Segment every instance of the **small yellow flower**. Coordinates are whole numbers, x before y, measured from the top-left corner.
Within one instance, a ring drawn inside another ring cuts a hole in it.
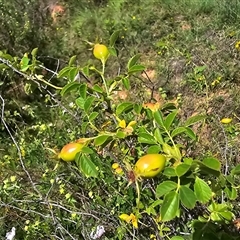
[[[237,41],[235,45],[235,48],[238,50],[240,50],[240,41]]]
[[[74,211],[72,214],[71,212],[71,218],[74,219],[75,219],[77,215]]]
[[[24,229],[24,231],[28,231],[28,226],[25,226]]]
[[[68,192],[65,196],[66,199],[69,199],[71,196],[70,192],[69,194]]]
[[[51,179],[50,182],[52,185],[54,183],[54,179]]]
[[[137,17],[133,16],[132,19],[135,20],[136,18]]]
[[[117,163],[113,163],[112,165],[112,169],[117,169],[119,166],[119,164]]]
[[[59,189],[60,194],[64,194],[65,190],[62,188]]]
[[[16,180],[16,176],[11,176],[10,179],[11,182],[15,182]]]
[[[119,127],[124,129],[125,127],[126,129],[126,121],[124,120],[120,120],[118,124]]]
[[[119,217],[120,219],[127,222],[128,223],[130,223],[131,222],[134,227],[137,228],[138,228],[138,221],[136,216],[132,213],[130,215],[126,214],[121,214]]]

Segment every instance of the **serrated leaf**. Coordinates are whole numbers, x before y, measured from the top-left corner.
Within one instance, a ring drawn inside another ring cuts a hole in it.
[[[191,166],[192,165],[190,165],[183,163],[181,164],[179,164],[176,168],[175,170],[178,177],[180,177],[184,175],[186,173],[187,173]]]
[[[97,112],[92,112],[89,117],[89,121],[91,122],[100,114]]]
[[[156,197],[160,198],[161,197],[168,193],[177,188],[177,183],[176,183],[172,181],[164,181],[164,182],[158,185],[156,189]]]
[[[161,111],[155,111],[153,115],[155,120],[159,125],[160,127],[164,128],[164,122],[163,117]]]
[[[198,177],[196,177],[194,187],[194,191],[198,201],[204,204],[205,203],[206,203],[210,200],[212,196],[212,192],[210,188],[205,181],[201,179]]]
[[[96,177],[94,178],[98,177],[98,172],[97,167],[87,155],[83,154],[81,154],[78,161],[77,160],[78,166],[83,173],[84,173],[86,177]]]
[[[121,113],[129,110],[133,108],[133,103],[129,102],[123,102],[125,103],[121,103],[117,106],[116,111],[116,115],[120,115]]]
[[[165,119],[164,124],[166,129],[169,130],[178,112],[178,110],[176,110],[172,111],[171,113],[169,113]]]
[[[139,133],[138,138],[138,142],[142,143],[151,144],[156,144],[156,140],[155,139],[151,134],[145,133]]]
[[[77,90],[80,86],[81,84],[77,82],[72,82],[64,86],[60,93],[61,95],[62,96],[63,96],[68,93],[74,90]]]
[[[71,57],[69,61],[68,66],[70,67],[75,63],[76,59],[76,55],[75,55]]]
[[[212,170],[220,171],[221,169],[221,164],[219,160],[215,158],[211,157],[210,157],[203,159],[203,164],[209,168],[214,169]]]
[[[174,138],[174,137],[183,133],[186,132],[186,128],[184,127],[178,127],[174,129],[171,133],[171,137]]]
[[[193,209],[195,207],[196,201],[197,200],[195,195],[194,193],[189,187],[185,186],[181,186],[179,192],[180,199],[182,203],[185,207],[189,209]]]
[[[163,222],[172,220],[173,219],[177,216],[177,212],[179,211],[179,197],[178,193],[174,191],[175,192],[170,192],[166,195],[165,195],[161,208],[160,212],[161,218],[161,219]]]
[[[88,113],[95,99],[95,97],[91,96],[87,98],[84,104],[84,110],[87,114]]]
[[[136,65],[136,64],[139,59],[141,55],[142,54],[137,54],[131,58],[128,62],[127,66],[128,70],[135,65]]]
[[[206,119],[206,115],[197,115],[193,116],[187,119],[184,125],[185,126],[187,127],[192,125],[205,119]]]
[[[114,45],[119,36],[120,32],[120,30],[115,30],[117,31],[114,31],[110,37],[110,41],[109,45],[111,46],[115,46]]]
[[[128,71],[128,74],[130,74],[138,72],[143,72],[141,71],[145,70],[145,66],[141,65],[136,65],[132,66]]]
[[[95,146],[101,146],[102,145],[110,139],[110,136],[108,135],[99,135],[99,136],[95,138],[94,143]]]

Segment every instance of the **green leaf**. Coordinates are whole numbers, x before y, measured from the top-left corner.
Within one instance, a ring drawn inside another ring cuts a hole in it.
[[[193,209],[195,207],[196,201],[197,200],[195,195],[194,193],[189,187],[185,186],[181,186],[180,189],[179,193],[180,199],[182,203],[185,207],[189,209]]]
[[[109,54],[115,57],[117,57],[118,53],[117,55],[117,50],[113,47],[108,47]]]
[[[171,167],[165,167],[163,174],[164,175],[168,177],[173,177],[177,176],[176,173],[175,169]]]
[[[240,164],[239,164],[231,170],[231,175],[240,175]]]
[[[184,127],[178,127],[174,129],[171,133],[171,137],[174,138],[176,136],[181,134],[182,133],[186,132],[186,128]]]
[[[68,66],[71,67],[76,61],[76,55],[75,55],[71,57],[69,61]]]
[[[132,66],[128,71],[128,74],[130,74],[138,72],[143,72],[141,71],[145,70],[145,66],[141,65],[136,65]]]
[[[68,76],[68,74],[71,69],[71,67],[66,67],[64,68],[59,72],[57,77],[60,78],[62,78]]]
[[[175,236],[170,239],[171,240],[183,240],[185,239],[180,236]]]
[[[84,109],[85,99],[84,99],[80,97],[76,99],[75,102],[77,106],[81,109]]]
[[[83,154],[81,154],[78,161],[77,160],[78,166],[83,173],[84,173],[86,177],[98,177],[98,172],[97,167],[87,155]]]
[[[206,115],[197,115],[193,116],[187,119],[184,125],[185,126],[187,127],[192,125],[205,119],[206,119]]]
[[[70,71],[69,72],[68,77],[71,82],[72,82],[76,79],[75,78],[79,71],[78,67],[72,67]]]
[[[196,135],[195,134],[191,128],[187,127],[185,127],[186,131],[185,130],[186,135],[192,139],[192,140],[196,141],[197,139]]]
[[[113,47],[115,43],[119,36],[120,32],[120,30],[115,30],[117,31],[114,31],[110,37],[110,44],[108,44],[112,47]]]
[[[166,124],[164,124],[167,130],[169,130],[178,112],[178,110],[175,110],[170,113],[168,115],[165,119],[164,123]]]
[[[99,93],[103,93],[104,92],[102,88],[98,85],[97,84],[93,86],[92,89],[97,92]]]
[[[94,152],[92,149],[86,146],[85,146],[81,149],[81,153],[89,154],[93,154]]]
[[[155,139],[151,134],[145,133],[139,133],[138,138],[138,142],[142,143],[151,144],[156,144],[156,140]]]
[[[136,64],[139,59],[141,55],[142,54],[137,54],[131,58],[128,62],[127,66],[128,70],[135,65],[136,65]]]
[[[105,142],[109,141],[109,140],[111,136],[107,135],[99,135],[99,136],[95,138],[94,143],[95,146],[100,146],[104,144]]]
[[[88,113],[91,107],[91,106],[95,99],[95,97],[91,96],[87,98],[84,104],[84,110],[87,114]]]
[[[123,112],[125,112],[132,109],[133,107],[133,103],[129,102],[125,102],[121,103],[117,106],[116,111],[116,115],[119,115]]]
[[[224,211],[226,212],[219,212],[220,217],[223,219],[228,221],[232,221],[234,217],[233,213],[229,211]]]
[[[157,128],[154,132],[154,136],[158,142],[158,143],[163,144],[164,142],[164,140],[163,140],[161,132],[159,128]]]
[[[81,70],[83,74],[87,77],[89,76],[89,66],[88,65],[84,67],[81,69]]]
[[[130,81],[128,77],[124,77],[123,79],[122,77],[122,82],[125,88],[128,90],[130,89]]]
[[[36,58],[37,52],[38,52],[38,48],[34,48],[31,52],[32,57],[35,58]]]
[[[160,127],[164,128],[165,126],[164,127],[164,122],[163,117],[161,111],[156,111],[155,113],[154,111],[154,115],[153,113],[155,121],[158,123]]]
[[[86,84],[82,84],[80,87],[79,91],[80,97],[83,97],[81,98],[86,99],[87,91],[87,85]]]
[[[192,165],[190,165],[183,163],[181,164],[179,164],[176,168],[175,170],[178,177],[180,177],[184,175],[186,173],[187,173],[191,166]]]
[[[77,90],[80,86],[81,84],[77,82],[72,82],[64,86],[60,93],[61,95],[62,96],[63,96],[68,93],[74,90]]]
[[[204,181],[198,177],[196,177],[194,187],[194,191],[198,201],[204,204],[208,202],[211,198],[212,196],[212,192],[210,188],[205,181]]]
[[[154,145],[150,146],[147,150],[147,154],[155,154],[160,152],[161,151],[161,147],[158,145]]]
[[[136,114],[140,114],[142,109],[142,105],[138,104],[134,104],[133,108]]]
[[[203,164],[209,168],[214,169],[212,170],[220,171],[221,169],[221,164],[219,160],[215,158],[211,157],[207,157],[209,158],[205,158],[203,161]]]
[[[118,130],[116,134],[116,137],[122,139],[123,139],[127,136],[126,133],[120,130]]]
[[[89,121],[91,122],[100,114],[97,112],[92,112],[89,117]]]
[[[172,181],[165,181],[163,182],[157,186],[156,191],[156,197],[160,198],[161,197],[165,195],[173,190],[177,188],[178,185],[176,185],[178,184]]]
[[[235,200],[237,197],[237,192],[235,188],[231,187],[226,187],[224,190],[225,193],[230,200]]]
[[[163,222],[172,220],[173,219],[176,217],[179,210],[179,197],[178,193],[174,191],[175,192],[170,192],[166,195],[165,195],[162,206],[161,207],[160,213],[161,215],[161,219]]]

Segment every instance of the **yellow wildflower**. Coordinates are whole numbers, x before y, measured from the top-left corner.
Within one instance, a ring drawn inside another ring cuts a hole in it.
[[[127,222],[128,223],[130,223],[131,222],[134,227],[137,228],[138,228],[138,221],[136,216],[132,213],[130,215],[126,214],[121,214],[119,217],[120,219]]]
[[[235,45],[235,48],[238,50],[240,50],[240,41],[237,41]]]

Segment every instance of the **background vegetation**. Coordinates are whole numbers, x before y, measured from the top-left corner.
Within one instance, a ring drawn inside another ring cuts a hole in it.
[[[240,1],[194,0],[128,1],[124,0],[80,1],[0,1],[0,76],[1,124],[0,141],[0,207],[0,234],[2,238],[12,227],[16,227],[16,239],[93,239],[98,226],[104,225],[105,232],[100,239],[239,239],[239,196],[239,126],[240,110],[239,90],[240,33],[239,29],[240,11]],[[137,195],[135,179],[129,178],[129,170],[142,155],[157,152],[165,154],[170,160],[165,171],[157,177],[140,181],[141,197],[140,205],[136,204]],[[97,140],[91,141],[84,153],[98,168],[90,172],[81,165],[81,157],[75,162],[67,163],[56,159],[56,155],[66,143],[82,138],[92,138],[98,136]],[[90,43],[101,42],[109,47],[111,54],[102,73],[112,91],[109,98],[99,73],[90,67],[102,70],[102,62],[94,58]],[[179,150],[183,170],[177,170],[173,162],[179,160],[179,156],[165,149],[166,144]],[[134,220],[124,221],[118,216],[131,213],[137,218],[138,228],[134,225]],[[118,173],[110,166],[117,162],[123,172]],[[160,114],[145,107],[151,102]],[[179,131],[172,143],[168,136]],[[169,208],[170,216],[163,215],[165,208]],[[170,199],[170,206],[166,206],[163,199]],[[180,196],[179,205],[174,203],[176,196]],[[132,121],[137,122],[132,126],[126,126]],[[186,198],[181,195],[184,191],[188,193]],[[159,136],[156,129],[161,129]],[[172,176],[169,171],[176,171]]]

